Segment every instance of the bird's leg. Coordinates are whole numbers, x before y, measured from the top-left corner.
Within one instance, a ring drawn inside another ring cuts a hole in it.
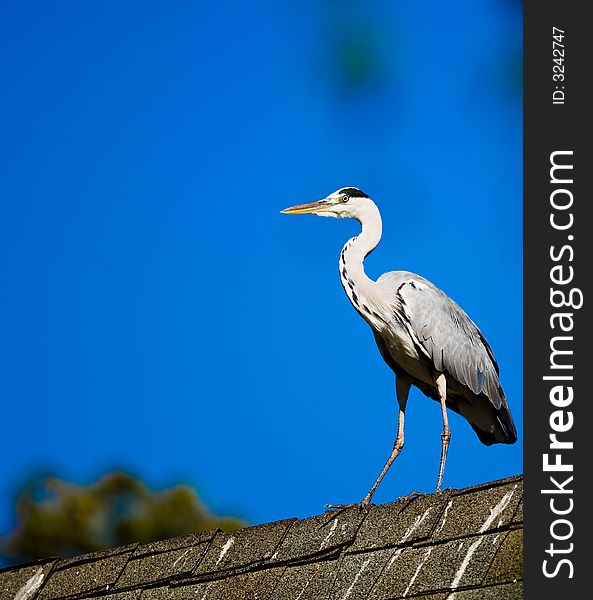
[[[442,484],[448,448],[451,436],[448,421],[446,402],[446,378],[443,372],[436,377],[435,382],[440,403],[443,421],[443,431],[441,436],[442,442],[442,446],[438,479],[437,481],[436,492],[441,494],[442,488]]]
[[[369,505],[374,494],[388,470],[403,448],[404,444],[404,420],[405,410],[409,392],[411,386],[411,382],[409,378],[402,376],[396,376],[396,391],[399,407],[397,436],[391,454],[388,459],[377,479],[367,494],[361,502],[361,506]]]

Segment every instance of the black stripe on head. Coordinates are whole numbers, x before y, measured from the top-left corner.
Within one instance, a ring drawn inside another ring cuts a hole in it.
[[[354,187],[346,187],[348,188],[343,188],[339,190],[340,195],[341,194],[347,194],[349,197],[353,198],[360,197],[365,198],[369,198],[369,196],[365,193],[359,189]]]

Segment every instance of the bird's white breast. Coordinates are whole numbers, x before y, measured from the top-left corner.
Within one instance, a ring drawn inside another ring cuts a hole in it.
[[[389,307],[388,316],[377,330],[395,362],[406,372],[428,384],[433,384],[433,376],[426,356],[415,342],[408,329],[395,315],[402,313],[401,306],[396,306],[392,289],[387,287],[384,295],[390,300],[385,303]],[[378,282],[380,287],[382,282]]]

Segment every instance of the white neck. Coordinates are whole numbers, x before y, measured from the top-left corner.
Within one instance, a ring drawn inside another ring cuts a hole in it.
[[[362,226],[362,232],[348,241],[342,249],[339,265],[342,284],[350,300],[356,309],[366,318],[364,307],[371,309],[368,305],[374,295],[375,282],[365,274],[363,262],[365,258],[378,244],[381,238],[382,230],[382,221],[378,208],[373,203],[369,203],[355,216]]]

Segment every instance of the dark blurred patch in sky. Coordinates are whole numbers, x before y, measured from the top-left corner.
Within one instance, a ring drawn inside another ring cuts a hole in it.
[[[396,12],[384,4],[367,3],[357,0],[342,2],[331,0],[320,0],[311,3],[316,6],[319,35],[310,45],[312,71],[316,77],[311,84],[327,95],[333,105],[333,110],[353,134],[375,139],[386,126],[394,123],[397,119],[397,107],[401,91],[401,83],[398,79],[398,65],[401,61]],[[387,19],[386,11],[391,18]]]
[[[323,42],[327,47],[324,74],[333,92],[343,99],[347,99],[350,95],[373,91],[379,92],[393,75],[393,64],[398,60],[394,42],[397,38],[392,30],[390,37],[380,25],[379,16],[373,9],[373,4],[350,1],[343,6],[335,2],[328,2],[328,9],[323,19]]]

